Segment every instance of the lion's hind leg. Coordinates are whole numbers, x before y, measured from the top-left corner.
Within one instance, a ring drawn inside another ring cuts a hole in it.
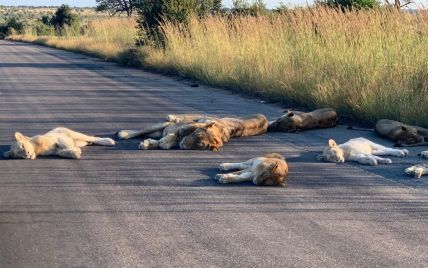
[[[411,176],[413,176],[418,179],[419,179],[424,175],[428,174],[428,165],[424,164],[420,164],[422,165],[415,165],[405,169],[405,173]]]
[[[244,162],[230,163],[224,163],[220,164],[219,169],[222,171],[241,170],[243,170],[251,167],[254,162],[255,159],[251,159],[249,160]]]
[[[372,155],[383,156],[388,156],[404,157],[408,155],[409,153],[409,151],[405,149],[396,149],[390,148],[371,142],[371,146],[373,149]]]
[[[61,149],[57,151],[58,156],[63,157],[61,158],[66,158],[77,159],[81,158],[81,152],[80,148],[76,147],[75,148],[65,149]]]
[[[56,154],[61,157],[66,158],[79,159],[81,156],[81,149],[73,144],[73,140],[70,138],[64,138],[60,137],[57,141],[57,145],[58,149],[57,148]]]
[[[110,146],[114,146],[115,144],[114,140],[113,140],[109,138],[104,138],[88,135],[68,129],[67,128],[59,127],[60,128],[56,128],[51,132],[62,134],[64,134],[73,140],[76,147],[80,147],[80,148],[92,143],[98,145]]]

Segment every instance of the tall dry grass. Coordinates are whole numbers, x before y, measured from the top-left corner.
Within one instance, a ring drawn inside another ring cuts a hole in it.
[[[83,33],[70,31],[64,37],[50,36],[35,36],[31,31],[22,36],[12,36],[11,39],[35,42],[63,49],[88,53],[107,59],[125,62],[133,61],[155,69],[172,71],[196,78],[208,84],[234,88],[249,92],[255,92],[270,99],[302,104],[312,108],[329,106],[338,109],[340,113],[371,121],[383,118],[397,119],[405,122],[428,126],[428,12],[422,12],[414,14],[398,12],[394,10],[374,10],[343,12],[322,8],[294,10],[280,15],[228,18],[217,16],[190,20],[188,28],[168,22],[163,27],[166,37],[166,48],[147,47],[139,48],[138,54],[128,54],[129,49],[135,50],[135,21],[119,18],[102,19],[91,22]]]
[[[201,80],[209,84],[230,87],[257,93],[275,100],[289,101],[306,105],[313,108],[329,106],[336,108],[343,114],[353,115],[358,118],[372,121],[382,118],[389,118],[428,126],[428,14],[424,12],[414,14],[402,13],[392,10],[380,10],[343,12],[322,8],[291,11],[281,15],[270,17],[239,17],[235,18],[209,17],[201,19],[193,18],[187,28],[167,22],[163,27],[166,35],[166,49],[145,49],[145,64],[159,69],[172,70]]]
[[[107,60],[117,60],[130,49],[135,47],[137,31],[135,25],[136,23],[134,19],[122,18],[110,18],[106,19],[93,20],[80,30],[66,29],[63,36],[56,36],[54,30],[52,30],[52,35],[44,36],[37,36],[34,28],[29,28],[24,35],[14,35],[9,37],[10,39],[20,41],[32,42],[58,48],[78,52],[82,52],[97,56]]]

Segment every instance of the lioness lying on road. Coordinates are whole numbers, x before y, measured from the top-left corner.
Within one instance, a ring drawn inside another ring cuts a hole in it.
[[[409,175],[414,176],[415,178],[419,179],[424,175],[428,174],[428,164],[418,164],[405,169],[405,173]],[[424,151],[418,154],[418,155],[423,158],[428,159],[428,151]]]
[[[81,155],[81,148],[87,145],[92,144],[110,146],[114,146],[115,144],[114,140],[107,138],[103,138],[82,134],[63,127],[58,127],[42,135],[38,135],[33,137],[29,137],[25,136],[19,132],[15,132],[15,141],[12,142],[10,149],[11,150],[4,153],[4,157],[8,158],[31,159],[36,159],[37,156],[44,156],[55,155],[66,158],[80,159]]]
[[[152,125],[140,130],[122,130],[118,132],[119,139],[127,139],[147,134],[150,138],[140,142],[139,149],[170,149],[176,147],[183,149],[202,150],[210,150],[217,151],[227,142],[233,137],[241,137],[259,135],[267,132],[268,122],[265,116],[261,114],[255,115],[245,118],[220,118],[194,114],[186,114],[182,115],[169,115],[167,118],[168,122]]]
[[[399,144],[412,145],[421,145],[428,141],[428,129],[422,128],[422,127],[406,125],[400,122],[387,119],[380,119],[376,124],[375,128],[375,132],[382,137],[389,139]]]
[[[362,164],[370,165],[385,164],[390,164],[393,162],[388,158],[382,158],[377,156],[385,156],[387,155],[399,157],[403,157],[407,156],[409,152],[404,149],[404,150],[389,148],[383,146],[372,142],[369,140],[360,137],[360,138],[351,139],[347,142],[339,145],[337,145],[335,141],[331,139],[329,141],[328,147],[324,149],[323,154],[317,157],[319,161],[320,160],[331,162],[342,163],[346,161],[354,161],[358,162]]]
[[[288,173],[288,166],[284,157],[276,153],[268,154],[263,157],[257,157],[241,163],[224,163],[220,165],[220,170],[224,171],[239,170],[234,172],[225,174],[217,174],[214,178],[221,183],[229,183],[249,181],[253,182],[253,184],[258,185],[275,186],[286,187],[287,183],[286,177]]]
[[[304,130],[320,128],[328,128],[333,127],[337,124],[338,116],[335,110],[330,108],[325,108],[321,109],[318,109],[308,113],[297,111],[286,111],[285,114],[276,120],[270,122],[268,130],[271,131],[296,132],[300,130]]]

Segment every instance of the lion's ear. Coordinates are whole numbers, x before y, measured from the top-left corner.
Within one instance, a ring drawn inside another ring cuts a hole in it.
[[[11,151],[7,151],[3,153],[3,156],[6,158],[12,158],[13,157],[13,153]]]
[[[287,115],[289,117],[293,117],[294,115],[294,113],[290,111]]]
[[[22,133],[18,132],[17,131],[14,135],[14,136],[16,140],[16,141],[20,141],[24,139],[25,139],[25,137]]]
[[[206,128],[210,128],[214,126],[215,124],[214,120],[213,122],[208,123],[206,126]]]
[[[337,143],[332,139],[329,139],[328,143],[329,145],[329,147],[337,147]]]
[[[408,130],[406,126],[402,126],[402,128],[401,126],[402,130],[407,132]]]

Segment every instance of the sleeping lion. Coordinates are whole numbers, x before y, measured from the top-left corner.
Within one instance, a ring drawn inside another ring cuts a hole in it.
[[[196,114],[186,114],[182,115],[169,115],[166,122],[152,125],[140,130],[122,130],[118,132],[119,139],[127,139],[143,135],[150,137],[141,142],[139,146],[140,149],[170,149],[176,147],[181,149],[218,151],[224,144],[234,137],[242,137],[258,135],[266,133],[268,125],[268,121],[264,115],[259,114],[244,118],[220,118]]]
[[[103,138],[82,134],[63,127],[58,127],[42,135],[30,137],[25,136],[19,132],[16,132],[14,136],[15,140],[11,145],[10,150],[4,153],[4,158],[30,159],[35,159],[39,156],[45,156],[56,155],[65,158],[79,159],[81,156],[81,148],[87,145],[92,144],[108,146],[114,146],[115,144],[114,140],[107,138]]]
[[[382,158],[378,156],[389,156],[404,157],[408,155],[408,150],[403,150],[390,148],[374,143],[367,139],[359,137],[361,138],[350,139],[348,142],[338,145],[337,145],[335,141],[331,139],[329,141],[328,147],[324,149],[323,154],[317,157],[318,160],[322,160],[330,162],[342,163],[346,161],[354,161],[363,164],[369,165],[388,164],[392,163],[391,159],[387,158]]]
[[[423,176],[428,174],[428,164],[418,164],[420,165],[415,165],[405,169],[405,173],[409,175],[413,176],[418,179],[419,179]],[[425,159],[428,159],[428,151],[424,151],[418,154],[421,157]]]
[[[319,109],[307,113],[298,111],[285,111],[285,114],[276,120],[270,122],[268,130],[271,131],[296,132],[300,130],[306,130],[320,128],[328,128],[333,127],[337,124],[338,116],[335,110],[331,108],[325,108]]]
[[[428,144],[428,129],[416,126],[406,125],[400,122],[392,120],[386,119],[380,119],[376,124],[375,128],[375,132],[382,137],[386,138],[395,142],[399,144],[410,145],[419,145]]]
[[[288,173],[288,167],[287,163],[282,155],[275,153],[269,154],[262,157],[257,157],[241,163],[224,163],[220,165],[220,170],[224,171],[239,170],[237,171],[225,174],[217,174],[214,178],[221,183],[231,183],[249,181],[256,185],[275,186],[286,187],[287,183],[286,177]]]

